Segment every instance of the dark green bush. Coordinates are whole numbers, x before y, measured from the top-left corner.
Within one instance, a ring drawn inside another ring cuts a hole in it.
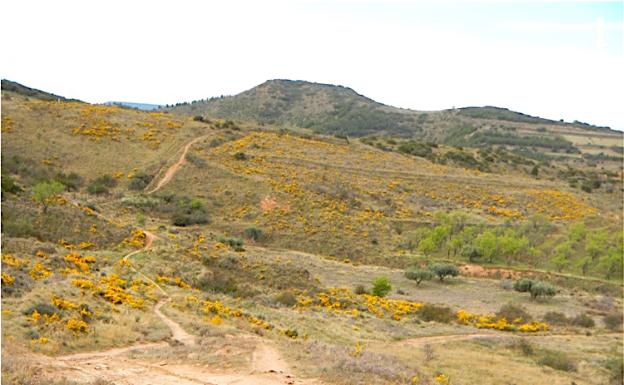
[[[110,188],[114,188],[117,184],[117,180],[109,175],[104,175],[95,179],[88,185],[87,190],[90,194],[99,195],[108,194]]]
[[[30,315],[36,310],[39,314],[43,315],[47,315],[51,316],[52,315],[56,312],[58,312],[57,308],[52,305],[52,304],[42,302],[30,306],[22,313],[26,315]]]
[[[431,271],[438,277],[440,281],[443,281],[445,277],[450,276],[455,277],[459,275],[459,269],[455,265],[449,264],[435,264],[430,267]]]
[[[129,189],[134,190],[142,190],[146,188],[152,180],[153,178],[154,177],[143,172],[139,172],[134,175],[131,180],[129,184]]]
[[[522,278],[514,283],[514,290],[521,292],[529,292],[533,299],[540,297],[544,297],[548,296],[551,297],[556,294],[556,290],[554,286],[546,282],[526,278]]]
[[[173,225],[183,227],[195,224],[204,224],[209,222],[206,208],[200,200],[195,198],[182,197],[177,200],[177,204],[171,219]]]
[[[244,243],[242,239],[233,237],[219,237],[218,240],[220,242],[228,245],[234,249],[236,251],[244,251],[243,247]]]
[[[207,162],[202,158],[201,157],[191,153],[187,153],[186,158],[187,161],[192,164],[196,167],[200,168],[204,168],[207,166]]]
[[[234,159],[239,160],[247,160],[248,158],[246,154],[242,152],[238,152],[234,154]]]
[[[84,183],[84,179],[76,173],[72,172],[68,174],[61,173],[57,174],[54,179],[58,181],[64,185],[67,191],[77,191],[81,188]]]
[[[244,236],[249,239],[256,241],[262,240],[265,236],[265,234],[262,229],[255,227],[249,227],[244,230]]]
[[[418,311],[417,316],[424,321],[433,321],[443,323],[448,323],[452,322],[455,318],[455,314],[449,307],[431,304],[424,304]]]
[[[416,281],[417,286],[421,281],[426,280],[430,280],[433,278],[433,274],[431,270],[425,269],[412,269],[405,272],[406,279],[407,278]]]
[[[7,175],[2,175],[1,178],[1,190],[3,194],[9,193],[16,194],[24,190],[22,190],[22,189],[15,181],[11,176]]]
[[[377,277],[373,282],[371,292],[374,295],[379,297],[383,297],[387,295],[391,290],[391,285],[389,281],[386,277]]]

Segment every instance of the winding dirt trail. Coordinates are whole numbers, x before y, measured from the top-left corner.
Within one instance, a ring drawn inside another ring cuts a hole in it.
[[[163,187],[170,182],[173,177],[180,167],[184,164],[186,160],[186,156],[191,146],[196,143],[210,136],[211,135],[203,135],[192,140],[184,146],[183,151],[180,157],[177,162],[170,166],[166,171],[162,178],[158,181],[154,187],[146,192],[146,194],[151,194],[157,191]],[[156,180],[156,178],[153,179]]]
[[[313,379],[299,380],[289,374],[290,368],[272,341],[248,335],[232,337],[234,344],[246,345],[253,344],[254,348],[251,358],[249,372],[243,371],[225,372],[202,366],[188,364],[170,363],[165,360],[158,363],[128,357],[129,353],[158,349],[167,350],[171,345],[164,341],[111,349],[100,351],[79,353],[54,357],[43,356],[38,358],[45,364],[47,373],[53,378],[67,377],[79,382],[92,382],[98,380],[110,381],[116,384],[133,385],[281,385],[313,385],[322,383]],[[178,341],[187,351],[201,353],[201,348],[197,345],[195,336],[188,333],[177,323],[162,313],[161,308],[172,300],[161,286],[130,264],[131,269],[158,289],[163,296],[153,307],[154,313],[169,327],[173,340]],[[195,138],[185,145],[178,161],[168,168],[164,175],[147,194],[157,191],[171,181],[174,175],[185,162],[187,153],[192,145],[210,135]],[[147,230],[143,230],[146,236],[144,246],[125,255],[122,259],[127,262],[136,254],[150,250],[155,240],[160,238]],[[98,217],[110,221],[110,219],[99,213],[95,213]],[[229,358],[224,352],[222,359],[226,363]]]

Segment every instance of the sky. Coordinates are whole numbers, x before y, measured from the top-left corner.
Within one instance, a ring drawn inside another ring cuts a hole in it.
[[[169,1],[69,0],[44,1],[2,1],[0,76],[35,88],[90,102],[121,101],[166,104],[240,93],[269,79],[282,78],[343,85],[384,104],[419,110],[437,110],[455,107],[493,105],[551,119],[577,120],[624,130],[624,2],[520,1],[459,1],[355,0]]]

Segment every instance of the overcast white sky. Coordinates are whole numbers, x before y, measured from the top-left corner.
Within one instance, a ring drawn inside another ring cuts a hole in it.
[[[420,110],[432,110],[463,106],[494,105],[553,119],[578,120],[624,130],[624,6],[622,2],[511,2],[338,0],[334,1],[159,1],[56,1],[8,0],[1,3],[2,59],[0,63],[0,76],[36,88],[90,102],[125,101],[164,104],[238,93],[272,78],[298,79],[344,85],[385,104]]]

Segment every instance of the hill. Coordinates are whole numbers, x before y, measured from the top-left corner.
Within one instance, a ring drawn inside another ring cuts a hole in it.
[[[549,163],[514,153],[499,143],[489,149],[428,143],[409,138],[382,136],[346,139],[285,125],[265,125],[249,122],[63,101],[49,101],[2,90],[2,384],[78,383],[179,384],[215,383],[284,384],[485,384],[604,384],[620,379],[622,350],[622,165],[615,161],[597,159],[592,167],[577,153]],[[515,291],[526,278],[547,297]]]
[[[76,99],[68,99],[62,96],[57,95],[36,89],[25,86],[19,83],[4,79],[2,79],[1,83],[1,87],[2,91],[10,92],[24,96],[49,101],[69,101],[80,102]]]
[[[470,107],[439,111],[418,111],[396,108],[379,103],[359,94],[347,87],[307,82],[277,79],[268,81],[258,86],[234,96],[228,96],[179,104],[167,109],[172,112],[191,116],[198,115],[268,124],[304,127],[323,134],[358,137],[369,136],[388,136],[410,138],[454,145],[485,147],[495,144],[502,144],[514,149],[528,148],[537,152],[592,153],[602,152],[606,155],[619,155],[623,133],[603,127],[597,127],[581,122],[567,123],[535,117],[497,107]],[[587,140],[588,136],[600,139],[601,147],[597,148],[592,141]]]

